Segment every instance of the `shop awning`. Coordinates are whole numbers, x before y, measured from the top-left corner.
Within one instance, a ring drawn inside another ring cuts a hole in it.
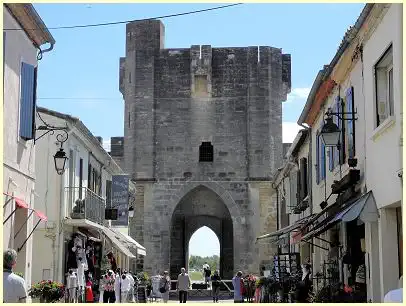
[[[99,230],[103,230],[105,227],[99,224],[86,219],[64,219],[64,224],[75,227],[81,227]]]
[[[114,233],[111,229],[104,227],[102,230],[103,234],[114,244],[119,251],[125,255],[130,258],[136,258],[122,241],[120,241],[120,239],[115,232]]]
[[[364,222],[373,222],[378,220],[378,211],[374,197],[372,191],[370,191],[359,198],[350,204],[346,206],[327,222],[315,227],[312,231],[303,236],[300,240],[308,240],[314,237],[319,235],[332,227],[336,224],[340,222],[350,222],[358,218]]]
[[[127,235],[123,235],[127,238],[127,240],[136,245],[137,250],[137,254],[139,255],[146,256],[146,251],[145,247],[144,247],[131,237]]]
[[[109,228],[116,234],[116,238],[119,238],[122,243],[126,245],[128,249],[132,252],[132,254],[136,256],[137,254],[140,255],[145,256],[146,254],[146,249],[140,244],[131,237],[120,232],[118,229],[114,228]]]
[[[13,195],[8,194],[4,192],[3,191],[3,195],[5,195],[8,199],[3,207],[4,208],[11,199],[15,199],[15,208],[7,218],[3,221],[3,225],[12,217],[17,210],[18,209],[26,209],[27,211],[31,211],[30,213],[24,222],[17,231],[15,235],[14,234],[14,239],[16,238],[18,234],[19,234],[26,224],[31,216],[31,215],[35,214],[38,218],[38,220],[36,224],[25,240],[23,242],[20,247],[17,248],[17,252],[20,252],[39,224],[42,221],[46,222],[47,220],[47,216],[43,213],[38,210],[29,207],[29,205],[23,200]]]
[[[257,237],[257,241],[269,238],[276,238],[273,240],[269,242],[273,243],[278,242],[278,237],[289,233],[299,228],[305,224],[312,216],[312,215],[305,217],[288,226],[274,232]]]

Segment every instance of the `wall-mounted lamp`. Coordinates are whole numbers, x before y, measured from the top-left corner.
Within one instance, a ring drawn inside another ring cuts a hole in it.
[[[333,116],[337,116],[340,120],[349,121],[354,121],[359,118],[355,118],[356,111],[348,112],[342,112],[338,113],[336,112],[332,112],[331,108],[329,108],[325,114],[326,117],[325,122],[321,130],[320,135],[326,147],[337,147],[340,143],[340,136],[342,132],[338,126],[333,122]],[[344,117],[346,115],[352,115],[348,118]]]
[[[65,169],[66,162],[68,159],[61,145],[61,148],[56,153],[54,156],[54,158],[55,168],[58,175],[62,175],[64,173]]]
[[[45,132],[34,140],[34,143],[43,137],[48,134],[53,135],[57,131],[61,132],[56,135],[57,140],[60,144],[60,148],[54,156],[55,169],[58,175],[62,175],[64,173],[66,165],[66,161],[69,159],[63,149],[63,143],[66,142],[69,136],[67,131],[67,127],[54,127],[49,125],[43,120],[38,113],[39,117],[44,125],[39,126],[36,130]]]

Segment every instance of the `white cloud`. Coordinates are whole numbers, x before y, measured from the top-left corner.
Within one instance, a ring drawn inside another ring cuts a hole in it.
[[[294,88],[288,96],[286,102],[283,103],[289,103],[299,99],[302,100],[306,100],[310,92],[311,88]]]
[[[282,137],[283,143],[292,143],[296,136],[299,130],[304,129],[295,122],[283,122],[282,125]]]
[[[110,152],[111,147],[110,140],[110,139],[108,140],[103,140],[103,148],[108,152]]]

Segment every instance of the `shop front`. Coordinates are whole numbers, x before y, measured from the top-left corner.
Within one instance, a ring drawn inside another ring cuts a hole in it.
[[[79,301],[84,298],[85,281],[87,276],[91,277],[93,285],[93,292],[96,298],[100,292],[100,281],[106,270],[112,270],[116,273],[119,268],[122,271],[131,269],[137,258],[130,250],[128,245],[124,242],[120,235],[112,229],[91,221],[84,219],[66,219],[64,222],[64,234],[65,241],[63,253],[64,255],[63,274],[62,281],[67,285],[69,284],[68,280],[73,272],[79,285],[77,298]]]
[[[319,291],[323,288],[339,288],[347,290],[359,302],[367,302],[367,286],[368,278],[367,271],[371,250],[366,249],[365,236],[365,225],[373,222],[377,222],[378,218],[378,211],[372,191],[359,196],[355,196],[346,201],[342,201],[343,197],[338,197],[336,203],[326,208],[320,213],[309,221],[301,230],[301,237],[298,237],[295,242],[301,242],[312,243],[313,246],[319,249],[315,260],[321,265],[317,267],[314,264],[315,272],[313,276],[315,291]]]

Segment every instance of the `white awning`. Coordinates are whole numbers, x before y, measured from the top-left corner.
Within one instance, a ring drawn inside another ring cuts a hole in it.
[[[127,247],[131,250],[134,255],[138,254],[139,255],[145,256],[146,254],[146,249],[140,244],[131,237],[122,233],[118,230],[114,228],[110,228],[117,236],[121,237],[121,241],[126,244]]]
[[[75,227],[80,227],[91,228],[99,230],[103,230],[105,227],[101,225],[86,219],[64,219],[64,224]]]
[[[137,249],[137,254],[139,255],[146,256],[146,251],[145,247],[144,247],[131,237],[127,235],[124,235],[127,239],[128,240],[132,243],[136,245]]]
[[[105,227],[102,230],[104,234],[120,251],[121,252],[130,258],[137,258],[132,253],[122,241],[120,241],[120,237],[117,237],[117,234],[110,229]]]

